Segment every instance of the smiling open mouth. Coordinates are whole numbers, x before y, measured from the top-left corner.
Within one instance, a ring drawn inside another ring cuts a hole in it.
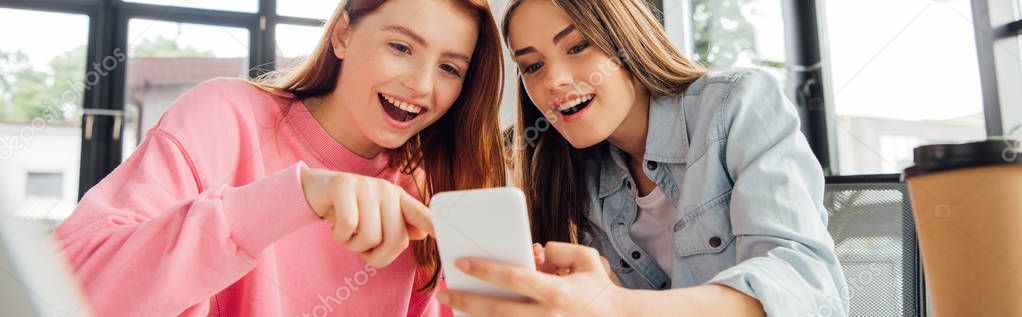
[[[425,109],[416,105],[406,103],[396,99],[394,99],[383,94],[378,94],[379,98],[384,110],[388,116],[397,121],[402,122],[411,121],[424,112]]]
[[[570,115],[578,112],[583,110],[589,106],[596,95],[585,95],[577,98],[566,102],[560,106],[558,110],[561,114],[566,115]]]

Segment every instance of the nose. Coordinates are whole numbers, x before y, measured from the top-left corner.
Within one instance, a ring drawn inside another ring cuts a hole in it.
[[[433,73],[429,66],[423,66],[421,67],[415,67],[409,70],[410,72],[401,80],[401,84],[413,95],[411,97],[417,98],[425,96],[429,94],[433,87],[434,81]]]
[[[547,66],[547,88],[552,92],[562,91],[568,88],[570,88],[573,82],[573,75],[567,67],[562,67],[550,62]]]

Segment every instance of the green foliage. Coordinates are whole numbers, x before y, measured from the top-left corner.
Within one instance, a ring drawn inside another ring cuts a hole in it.
[[[182,46],[177,39],[172,39],[161,36],[149,37],[145,38],[139,43],[133,47],[132,54],[132,58],[171,58],[194,57],[214,57],[213,51],[204,51],[188,45]]]
[[[67,123],[78,120],[76,110],[81,108],[85,86],[87,47],[82,45],[55,57],[47,64],[48,69],[34,69],[30,57],[21,51],[6,52],[0,50],[0,122],[28,122],[36,118],[43,118],[51,123]],[[214,57],[213,51],[203,51],[191,46],[183,46],[175,39],[159,36],[151,38],[146,38],[132,48],[132,58],[172,58],[195,57]]]
[[[0,121],[7,121],[26,122],[38,117],[42,117],[49,106],[53,114],[47,117],[58,123],[68,121],[71,117],[64,110],[73,108],[80,103],[81,93],[72,91],[66,103],[60,98],[64,92],[72,88],[71,83],[80,82],[84,75],[85,47],[79,47],[54,58],[49,64],[50,69],[45,71],[34,69],[30,64],[29,57],[21,51],[9,52],[0,52],[0,58],[4,67],[0,74],[0,106]]]
[[[730,68],[744,55],[752,60],[753,64],[764,67],[779,68],[784,68],[784,61],[763,60],[755,51],[756,43],[755,28],[749,21],[757,13],[750,9],[754,3],[761,0],[694,0],[692,4],[692,23],[695,60],[699,63],[714,69],[721,69]]]

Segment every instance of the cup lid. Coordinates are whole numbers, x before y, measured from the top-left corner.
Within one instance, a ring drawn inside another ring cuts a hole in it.
[[[959,144],[940,144],[920,146],[914,149],[914,165],[905,169],[902,175],[902,180],[917,176],[944,171],[965,168],[1009,164],[1022,164],[1022,140],[988,140],[987,141]]]

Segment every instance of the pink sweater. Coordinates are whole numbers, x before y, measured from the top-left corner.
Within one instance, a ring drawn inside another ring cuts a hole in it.
[[[175,103],[129,159],[85,195],[73,215],[55,232],[82,285],[88,304],[98,316],[402,316],[439,315],[441,308],[432,295],[413,291],[421,278],[409,249],[386,268],[374,269],[331,237],[331,224],[319,219],[307,203],[300,182],[300,171],[310,166],[378,177],[394,181],[416,195],[410,179],[387,167],[385,154],[370,160],[358,157],[334,141],[298,100],[270,94],[239,80],[217,79],[198,85]]]

